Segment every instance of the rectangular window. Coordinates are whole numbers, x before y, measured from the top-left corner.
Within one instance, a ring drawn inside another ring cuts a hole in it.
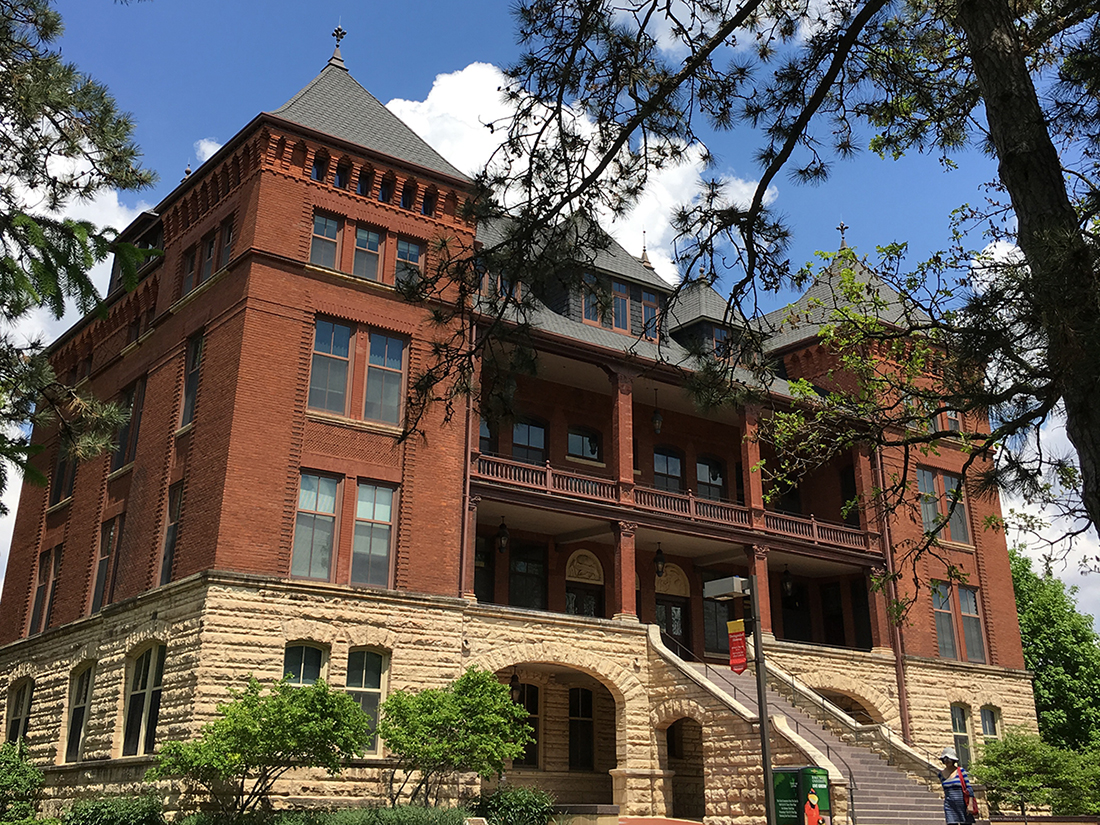
[[[613,328],[630,332],[630,307],[628,286],[623,282],[612,281]]]
[[[380,653],[367,650],[353,650],[349,652],[347,674],[347,692],[359,705],[370,721],[370,725],[372,732],[377,726],[379,705],[383,695],[383,679],[386,671],[387,657]],[[377,738],[373,734],[365,749],[369,754],[377,751]]]
[[[963,705],[953,704],[951,708],[952,725],[955,750],[959,758],[959,764],[964,768],[969,766],[970,757],[969,714],[969,708]]]
[[[51,619],[57,583],[61,570],[63,550],[63,545],[60,544],[40,554],[39,558],[37,583],[32,611],[30,631],[31,635],[41,632],[49,628]]]
[[[660,490],[679,493],[683,491],[683,463],[679,454],[666,448],[659,448],[654,450],[654,486]]]
[[[939,656],[943,658],[953,659],[957,658],[950,586],[944,583],[932,583],[932,596]]]
[[[594,740],[593,695],[591,690],[577,687],[569,690],[569,770],[594,771]]]
[[[219,259],[219,268],[225,268],[229,263],[231,258],[233,237],[233,231],[232,220],[223,223],[221,230],[221,251]]]
[[[194,419],[195,407],[199,382],[204,336],[200,334],[190,339],[187,344],[186,355],[183,399],[180,426],[186,426]]]
[[[957,432],[961,431],[961,420],[960,413],[955,410],[947,410],[944,415],[946,427],[946,429],[952,432]]]
[[[727,624],[732,618],[732,601],[708,599],[703,599],[704,637],[704,650],[708,652],[729,655],[729,638]]]
[[[722,463],[716,459],[702,458],[697,461],[697,475],[696,479],[697,495],[701,498],[716,501],[723,501],[726,497],[726,489],[724,468]]]
[[[369,363],[367,372],[365,414],[365,419],[397,424],[401,422],[401,414],[405,343],[399,339],[372,332],[370,338]]]
[[[584,277],[584,298],[583,317],[585,321],[597,324],[601,323],[601,316],[599,303],[598,286],[597,281],[595,276],[587,273]]]
[[[944,501],[945,509],[951,508],[953,501],[957,498],[948,520],[947,537],[951,541],[964,544],[970,544],[968,521],[960,477],[944,473],[942,477],[944,489]]]
[[[298,578],[308,578],[328,581],[330,577],[332,553],[334,546],[337,498],[339,484],[336,479],[307,473],[303,473],[301,477],[298,510],[296,518],[291,575]]]
[[[939,536],[945,540],[962,544],[970,544],[969,525],[964,491],[961,486],[961,480],[958,476],[947,473],[918,468],[918,490],[921,506],[922,524],[926,532],[933,532],[939,528]],[[958,500],[952,510],[952,502],[957,496]],[[945,519],[947,523],[940,528]]]
[[[980,709],[982,729],[982,733],[986,743],[999,738],[999,718],[1000,714],[997,708],[987,706]]]
[[[103,523],[101,529],[99,549],[91,609],[92,614],[98,613],[104,605],[111,603],[116,560],[118,555],[124,523],[124,513]]]
[[[390,579],[390,554],[391,550],[394,490],[390,488],[360,481],[358,485],[358,494],[351,571],[351,583],[388,587]]]
[[[566,583],[566,613],[572,615],[599,618],[605,618],[604,605],[604,590],[603,585],[593,584],[569,580]]]
[[[522,767],[537,768],[539,763],[539,737],[540,733],[539,716],[539,689],[536,685],[520,684],[520,692],[517,701],[528,713],[527,723],[530,729],[532,739],[525,747],[524,753],[513,760],[513,767]]]
[[[657,337],[657,323],[659,306],[657,294],[643,290],[642,295],[643,327],[643,334],[645,338],[654,339]]]
[[[568,435],[567,454],[572,457],[599,462],[603,461],[601,437],[598,432],[581,428],[569,428]]]
[[[316,322],[314,350],[311,369],[308,407],[344,415],[347,410],[346,401],[350,362],[350,344],[352,333],[351,327],[319,318]]]
[[[495,564],[496,554],[487,539],[483,536],[478,536],[475,543],[474,576],[474,592],[478,602],[489,604],[496,602],[495,591]]]
[[[957,587],[962,627],[962,632],[968,662],[985,663],[984,641],[978,604],[977,590],[966,587]]]
[[[938,507],[938,496],[936,490],[934,474],[930,471],[918,467],[918,490],[920,499],[922,523],[925,532],[930,532],[936,528],[939,516]]]
[[[340,223],[334,218],[319,214],[315,214],[314,218],[310,257],[311,264],[332,269],[337,269],[337,241]]]
[[[323,665],[324,653],[321,649],[310,645],[292,645],[285,649],[283,671],[284,677],[289,677],[288,682],[293,685],[304,686],[313,684],[320,679]]]
[[[24,679],[8,693],[8,722],[6,736],[6,742],[16,743],[27,736],[34,683],[29,679]]]
[[[482,454],[495,454],[497,450],[497,441],[495,429],[485,418],[481,418],[479,425],[479,452]]]
[[[155,645],[143,653],[134,663],[126,706],[126,716],[124,727],[123,756],[153,753],[156,741],[156,732],[159,716],[166,648],[164,645]]]
[[[729,332],[726,328],[718,326],[712,326],[713,350],[714,356],[721,359],[729,357],[730,352],[730,339]]]
[[[201,268],[197,285],[204,283],[212,276],[215,266],[217,246],[216,239],[216,234],[213,233],[203,239],[201,246],[202,257]]]
[[[541,424],[533,422],[516,421],[513,426],[513,434],[512,457],[517,461],[532,464],[544,464],[548,456],[548,451],[546,445],[546,428]]]
[[[76,461],[69,457],[64,444],[60,444],[58,448],[58,455],[54,473],[51,480],[49,499],[49,506],[53,506],[71,497],[74,488],[76,469]]]
[[[160,585],[164,585],[171,581],[174,562],[174,554],[178,538],[182,508],[184,482],[182,480],[169,487],[167,521],[160,577]]]
[[[415,283],[419,281],[422,271],[422,260],[423,251],[420,244],[408,240],[398,239],[397,247],[396,284]]]
[[[546,552],[544,547],[536,545],[517,546],[510,552],[509,586],[509,602],[512,606],[540,610],[546,610],[547,574]]]
[[[378,263],[380,255],[380,236],[378,232],[360,227],[356,227],[356,244],[353,267],[353,274],[358,277],[373,281],[378,281]]]
[[[185,252],[184,261],[184,273],[181,294],[185,295],[197,286],[195,278],[196,274],[197,251],[193,248]]]
[[[115,471],[133,462],[135,458],[142,413],[145,385],[145,379],[142,378],[124,392],[120,404],[123,409],[129,411],[129,419],[119,430],[118,443],[112,457],[111,472]]]
[[[66,743],[65,762],[80,762],[91,695],[94,671],[94,665],[88,665],[73,677],[70,689],[69,713]]]

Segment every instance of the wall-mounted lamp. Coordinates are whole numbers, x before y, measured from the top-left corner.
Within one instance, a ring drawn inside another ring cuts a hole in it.
[[[502,520],[495,539],[498,552],[502,554],[506,552],[509,546],[510,536],[504,517],[502,515]]]
[[[789,566],[785,566],[785,569],[780,578],[780,584],[782,595],[787,598],[793,597],[794,591],[794,579],[789,570]]]
[[[654,411],[652,417],[652,421],[653,429],[656,434],[660,434],[663,424],[663,416],[659,410],[657,398],[657,390],[655,387],[654,392],[655,396]]]
[[[520,701],[522,690],[521,684],[515,667],[513,667],[513,673],[509,681],[510,696],[513,702],[516,703]]]
[[[665,557],[661,548],[660,542],[658,542],[657,550],[654,559],[654,563],[657,577],[662,577],[665,569],[666,563]]]

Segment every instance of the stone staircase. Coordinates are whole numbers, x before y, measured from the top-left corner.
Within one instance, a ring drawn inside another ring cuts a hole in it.
[[[770,716],[785,716],[791,729],[826,756],[849,781],[849,812],[852,825],[942,825],[944,818],[942,796],[914,778],[905,770],[893,765],[869,747],[857,744],[859,737],[854,735],[839,735],[833,727],[824,725],[818,718],[828,715],[828,703],[823,702],[819,708],[809,704],[811,700],[792,689],[794,701],[778,692],[769,684],[767,699]],[[694,670],[755,714],[757,710],[755,677],[750,669],[739,675],[727,669],[695,663],[680,662],[682,667]],[[923,768],[927,777],[931,771],[910,758],[911,768],[918,770]],[[816,713],[807,712],[807,705]]]

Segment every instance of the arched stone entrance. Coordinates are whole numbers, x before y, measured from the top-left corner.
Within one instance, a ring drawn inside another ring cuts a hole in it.
[[[678,718],[663,731],[663,741],[658,745],[663,769],[672,772],[670,816],[679,819],[703,819],[706,812],[703,750],[703,728],[699,722],[689,717]]]

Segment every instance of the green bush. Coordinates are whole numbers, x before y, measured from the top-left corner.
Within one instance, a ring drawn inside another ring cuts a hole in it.
[[[44,783],[44,776],[41,771],[27,760],[22,748],[13,743],[4,743],[0,748],[0,822],[7,823],[18,822],[34,818],[37,802]]]
[[[409,806],[404,805],[396,807],[374,807],[327,810],[298,810],[271,812],[251,812],[237,820],[237,825],[461,825],[470,814],[466,808],[427,808],[419,805]],[[201,813],[186,817],[179,825],[223,825],[228,821],[224,814]]]
[[[499,788],[490,794],[481,796],[477,799],[474,809],[476,815],[486,818],[491,825],[548,825],[554,810],[554,797],[547,792],[536,788],[508,785]]]
[[[112,797],[76,802],[64,817],[62,825],[165,825],[160,800],[150,795],[135,797]]]

